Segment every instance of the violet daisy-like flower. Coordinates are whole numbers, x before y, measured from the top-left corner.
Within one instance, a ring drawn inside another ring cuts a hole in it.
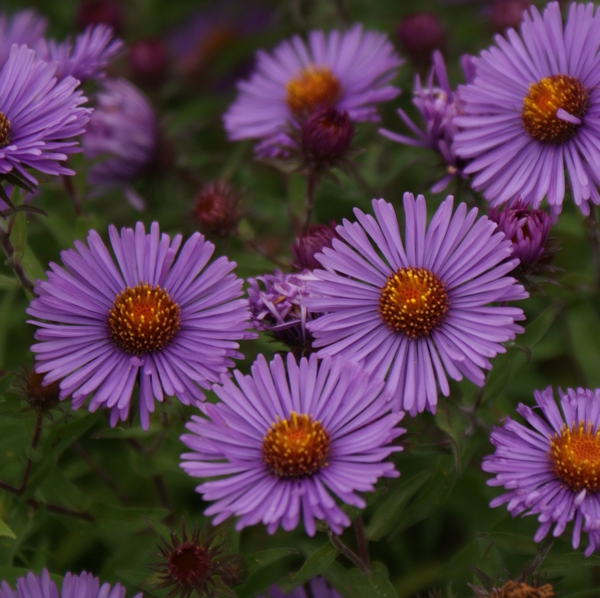
[[[67,76],[71,76],[83,82],[95,78],[100,78],[104,76],[103,70],[109,63],[121,50],[124,42],[114,37],[113,28],[103,24],[96,24],[86,28],[84,32],[77,36],[74,43],[69,39],[62,42],[57,42],[53,40],[40,39],[35,47],[37,55],[48,62],[54,61],[58,62],[57,73],[59,80]]]
[[[573,522],[572,547],[578,549],[582,531],[588,534],[589,544],[585,551],[587,557],[600,548],[600,389],[591,390],[582,388],[559,390],[561,413],[554,398],[552,386],[542,391],[535,391],[534,396],[541,413],[537,414],[528,406],[520,403],[516,410],[530,426],[526,426],[506,417],[502,427],[494,427],[490,440],[496,448],[495,454],[485,457],[482,466],[483,470],[497,475],[487,483],[492,486],[504,486],[508,491],[493,500],[489,506],[494,507],[507,503],[511,515],[537,515],[540,525],[534,537],[536,542],[544,538],[551,529],[555,538],[563,533],[568,523]]]
[[[234,371],[236,383],[227,379],[212,388],[222,402],[202,405],[205,417],[193,416],[181,440],[193,452],[183,453],[181,467],[192,477],[215,478],[200,484],[196,489],[206,501],[215,501],[204,513],[215,516],[213,523],[218,524],[233,515],[238,516],[236,530],[262,522],[272,534],[279,526],[288,531],[297,527],[301,517],[307,533],[312,536],[316,531],[316,519],[325,520],[336,534],[351,522],[333,496],[346,503],[364,509],[365,501],[356,493],[372,491],[379,477],[398,477],[393,464],[385,459],[402,448],[389,444],[405,431],[397,426],[404,413],[391,413],[387,396],[382,393],[383,383],[366,374],[357,364],[331,359],[318,360],[314,354],[297,362],[292,353],[287,353],[287,367],[279,354],[268,364],[261,354],[251,368],[251,376]]]
[[[258,52],[255,71],[248,81],[239,82],[239,96],[223,116],[225,128],[230,140],[251,139],[262,139],[259,152],[263,155],[277,155],[279,145],[290,145],[290,139],[285,130],[293,123],[306,118],[319,107],[332,107],[347,112],[351,121],[378,121],[375,104],[392,99],[400,93],[399,89],[389,84],[402,62],[385,34],[364,30],[359,23],[345,33],[335,30],[328,33],[321,31],[310,31],[307,43],[297,36],[282,42],[270,53]]]
[[[77,575],[68,572],[64,577],[60,592],[60,598],[125,598],[126,589],[118,583],[113,586],[107,583],[100,585],[99,579],[90,573],[84,572]],[[31,572],[24,577],[16,578],[16,590],[12,589],[5,580],[1,582],[0,589],[0,598],[58,598],[59,591],[55,583],[50,577],[47,569],[43,569],[39,576]],[[142,598],[142,593],[138,593],[134,598]]]
[[[47,20],[32,9],[26,9],[16,12],[10,16],[5,13],[0,13],[0,68],[5,64],[9,56],[13,44],[22,45],[26,45],[32,48],[43,36],[47,27]]]
[[[95,108],[88,128],[82,139],[85,157],[89,159],[102,158],[91,166],[88,172],[88,182],[93,187],[92,196],[97,196],[116,188],[122,188],[129,201],[137,208],[143,208],[144,203],[129,184],[148,167],[156,155],[158,139],[158,130],[156,116],[149,102],[140,90],[124,79],[104,80],[95,96]]]
[[[600,146],[597,141],[600,135],[600,12],[591,4],[571,4],[567,21],[563,27],[559,4],[553,1],[541,13],[533,6],[525,16],[519,34],[513,29],[495,37],[496,45],[473,59],[476,67],[476,79],[471,83],[459,89],[464,113],[453,121],[463,130],[455,136],[455,150],[460,157],[472,160],[465,170],[467,174],[476,173],[471,182],[493,206],[519,198],[536,208],[546,195],[554,219],[561,212],[565,189],[565,166],[576,205],[587,215],[590,210],[588,202],[600,204]]]
[[[68,154],[81,151],[73,138],[83,133],[90,116],[90,110],[79,106],[87,100],[76,89],[79,82],[75,79],[68,77],[57,83],[55,76],[56,65],[36,59],[34,51],[24,46],[13,46],[6,63],[0,72],[0,174],[13,173],[36,186],[37,181],[27,169],[31,168],[50,175],[76,174],[62,164]]]
[[[402,135],[386,129],[379,129],[379,133],[388,138],[399,143],[407,145],[426,148],[439,154],[446,168],[446,175],[432,187],[432,192],[436,193],[442,191],[454,177],[468,178],[462,172],[467,163],[464,159],[459,158],[453,148],[453,140],[458,130],[454,122],[454,118],[459,112],[459,100],[455,91],[451,88],[442,54],[436,50],[433,54],[433,65],[428,75],[426,86],[422,85],[419,74],[415,79],[413,103],[420,113],[424,124],[422,131],[401,108],[397,110],[399,116],[415,137]]]
[[[154,400],[163,401],[164,395],[175,395],[184,405],[197,404],[205,399],[200,387],[207,388],[233,365],[231,358],[242,358],[236,340],[255,337],[246,331],[249,316],[247,300],[237,299],[242,293],[242,280],[231,273],[236,264],[223,256],[207,266],[215,247],[197,232],[191,236],[178,253],[183,237],[160,234],[158,224],[154,222],[148,235],[140,222],[134,229],[109,226],[109,235],[117,265],[97,232],[90,230],[86,244],[76,241],[75,248],[61,252],[64,268],[52,263],[47,281],[37,281],[35,290],[38,297],[32,300],[27,313],[37,319],[28,322],[38,326],[32,351],[36,354],[36,372],[45,374],[45,384],[61,379],[61,400],[71,395],[73,408],[78,409],[91,393],[90,412],[102,407],[111,409],[110,426],[128,417],[134,385],[139,381],[139,408],[142,427],[148,429],[149,414],[154,411]]]
[[[325,248],[317,257],[325,270],[314,270],[307,280],[309,310],[323,315],[307,324],[320,357],[339,355],[346,360],[362,362],[367,372],[386,381],[386,388],[393,396],[395,407],[414,414],[426,410],[435,411],[439,388],[446,397],[449,393],[448,376],[457,381],[465,377],[481,387],[486,379],[482,370],[491,368],[490,359],[506,350],[502,344],[524,330],[514,322],[525,318],[520,308],[489,305],[528,297],[528,293],[508,274],[519,262],[509,259],[512,245],[486,216],[477,219],[477,208],[467,213],[467,205],[461,202],[453,216],[453,198],[449,195],[434,215],[428,228],[425,197],[404,193],[405,236],[403,244],[394,207],[382,199],[372,201],[375,217],[354,209],[358,223],[345,222],[335,230],[342,241],[334,239],[332,249]]]

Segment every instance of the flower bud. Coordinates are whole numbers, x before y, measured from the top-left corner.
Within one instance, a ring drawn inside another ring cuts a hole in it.
[[[318,253],[322,252],[323,248],[332,246],[333,239],[338,237],[335,231],[336,224],[332,221],[329,225],[312,225],[306,234],[296,238],[296,242],[291,245],[291,250],[294,257],[292,264],[297,270],[302,271],[307,269],[311,270],[322,267],[320,263],[314,256]]]
[[[197,196],[194,207],[194,215],[203,231],[225,238],[235,233],[241,216],[238,209],[240,197],[229,184],[223,181],[214,181],[203,186]]]
[[[100,23],[108,25],[114,30],[116,35],[120,34],[122,28],[123,20],[122,12],[119,3],[112,0],[88,0],[81,3],[77,9],[76,18],[77,27],[82,30],[91,25]]]
[[[315,110],[311,116],[301,126],[301,138],[302,150],[307,160],[319,163],[324,162],[332,162],[342,157],[348,149],[355,133],[355,129],[350,120],[346,111],[339,111],[332,107],[322,107]]]
[[[169,66],[169,59],[167,47],[164,41],[159,38],[148,38],[139,40],[133,43],[129,49],[128,58],[130,68],[134,79],[141,84],[148,86],[158,86],[165,80]]]
[[[397,35],[401,45],[407,55],[418,65],[426,66],[430,63],[431,53],[436,49],[442,49],[444,46],[445,35],[443,26],[436,14],[429,12],[418,12],[402,18],[397,28]]]
[[[531,0],[494,0],[490,12],[490,17],[494,30],[501,33],[510,28],[516,28],[522,22],[524,11],[532,5]]]

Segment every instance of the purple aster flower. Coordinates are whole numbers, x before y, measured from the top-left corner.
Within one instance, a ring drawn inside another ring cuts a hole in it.
[[[331,359],[318,360],[314,354],[297,362],[292,353],[287,354],[287,369],[279,354],[269,364],[261,354],[251,368],[251,376],[234,371],[237,385],[227,379],[212,388],[222,402],[202,405],[205,417],[193,416],[181,441],[193,451],[183,454],[181,467],[192,477],[217,478],[201,483],[196,489],[206,501],[216,501],[204,513],[215,516],[212,524],[218,524],[232,515],[239,516],[236,529],[263,522],[271,534],[280,526],[287,531],[294,529],[302,518],[306,532],[312,536],[316,531],[315,519],[325,520],[334,532],[339,534],[351,522],[332,495],[346,503],[364,509],[365,501],[356,493],[372,491],[379,477],[396,477],[400,475],[386,458],[402,448],[389,444],[406,430],[396,427],[404,413],[391,413],[387,396],[382,393],[383,383],[375,380],[354,363]]]
[[[552,386],[542,391],[535,391],[534,395],[540,414],[524,404],[519,404],[516,410],[530,425],[525,426],[507,417],[500,428],[494,427],[490,440],[496,448],[495,454],[485,457],[482,466],[483,470],[497,475],[487,483],[492,486],[503,486],[509,491],[491,501],[490,506],[495,507],[506,503],[511,515],[537,515],[540,525],[533,539],[538,542],[553,528],[553,537],[561,535],[569,522],[573,521],[572,546],[578,548],[582,531],[588,534],[589,544],[585,551],[587,557],[600,548],[600,389],[590,390],[582,388],[559,390],[561,414],[554,398]]]
[[[88,172],[88,182],[94,189],[91,196],[97,196],[115,188],[123,188],[128,198],[135,197],[135,191],[128,185],[148,167],[156,155],[158,139],[158,131],[156,117],[150,104],[142,92],[129,82],[122,79],[102,81],[100,90],[95,95],[95,109],[88,128],[82,140],[85,157],[89,159],[104,158],[91,166]],[[133,205],[142,209],[143,203],[138,200]]]
[[[378,129],[383,136],[399,143],[429,149],[439,154],[446,168],[447,174],[432,187],[432,192],[437,193],[443,190],[454,177],[468,178],[462,173],[467,161],[457,156],[453,148],[454,137],[458,130],[453,120],[460,110],[460,103],[456,93],[450,86],[443,57],[439,51],[434,51],[433,56],[433,65],[428,76],[426,86],[422,85],[418,74],[415,79],[413,103],[420,113],[424,124],[424,130],[420,129],[401,108],[396,111],[406,126],[417,137],[411,137],[395,133],[386,129]]]
[[[298,120],[303,120],[319,107],[331,107],[347,112],[351,121],[378,121],[375,104],[395,98],[401,91],[389,83],[402,63],[385,34],[364,30],[358,24],[344,34],[336,30],[327,33],[311,30],[306,44],[298,35],[278,45],[271,53],[259,51],[255,71],[249,80],[238,83],[239,96],[223,116],[224,124],[230,140],[253,138],[263,139],[259,152],[263,155],[277,155],[279,145],[291,145],[285,129]]]
[[[121,40],[114,38],[113,28],[103,24],[96,24],[86,28],[84,32],[77,36],[74,44],[68,39],[60,43],[53,40],[40,39],[35,48],[39,57],[47,61],[58,61],[58,67],[57,74],[59,79],[69,76],[75,77],[82,82],[105,76],[103,71],[110,61],[121,51],[123,44]]]
[[[307,281],[309,310],[325,314],[306,325],[314,337],[313,348],[321,347],[319,357],[338,355],[347,360],[362,362],[366,371],[384,380],[397,408],[415,414],[426,409],[435,412],[437,401],[438,387],[446,397],[449,393],[448,377],[459,381],[463,376],[482,387],[486,378],[482,370],[491,368],[490,359],[506,350],[502,344],[524,330],[514,322],[525,318],[521,309],[489,304],[526,298],[529,294],[507,274],[518,264],[517,260],[506,260],[511,254],[511,244],[486,216],[477,219],[477,208],[467,213],[467,206],[461,202],[453,216],[453,198],[449,195],[434,215],[428,228],[425,197],[404,193],[405,237],[403,244],[394,207],[382,199],[372,201],[375,218],[355,208],[356,224],[346,220],[336,230],[342,241],[334,239],[332,249],[325,248],[318,258],[325,270],[315,270]]]
[[[27,169],[31,168],[50,175],[76,174],[62,164],[68,154],[80,151],[74,138],[83,132],[90,116],[90,110],[79,106],[87,100],[76,89],[79,82],[70,76],[57,83],[55,75],[56,65],[35,59],[35,51],[24,46],[13,46],[6,63],[0,72],[0,174],[12,173],[35,185],[37,181]]]
[[[258,596],[255,598],[342,598],[340,594],[328,585],[324,578],[318,576],[313,578],[304,586],[298,587],[285,595],[277,586],[272,586],[265,595]]]
[[[126,589],[118,583],[113,586],[107,583],[100,585],[99,579],[90,573],[83,572],[77,575],[68,572],[64,577],[60,593],[60,598],[125,598]],[[24,577],[16,578],[16,591],[9,586],[6,581],[2,581],[0,588],[0,598],[58,598],[59,592],[55,582],[51,579],[47,569],[43,569],[40,576],[30,572]],[[139,593],[133,598],[141,598],[143,593]]]
[[[154,399],[162,402],[164,395],[175,395],[184,405],[197,404],[205,398],[199,386],[207,388],[233,365],[231,358],[242,358],[236,340],[255,337],[245,331],[249,317],[247,300],[237,299],[242,293],[242,280],[231,273],[236,264],[222,257],[206,267],[215,247],[197,232],[191,236],[177,255],[183,237],[177,235],[171,240],[154,222],[148,235],[142,223],[137,223],[135,229],[109,227],[109,235],[117,266],[97,232],[90,230],[86,245],[77,241],[74,248],[61,252],[64,268],[51,262],[47,281],[37,281],[35,290],[38,296],[31,303],[26,312],[37,319],[28,321],[39,327],[34,337],[40,342],[31,347],[37,358],[36,372],[45,374],[45,385],[61,378],[61,400],[72,394],[73,409],[79,408],[91,392],[90,412],[102,406],[111,410],[111,426],[128,417],[134,384],[138,381],[140,418],[144,430],[149,427],[149,414],[154,411]]]
[[[47,20],[32,9],[27,9],[17,12],[9,16],[5,13],[0,13],[0,68],[5,64],[8,59],[13,44],[22,45],[33,47],[43,36],[47,27]]]
[[[565,189],[565,166],[575,202],[584,214],[589,214],[589,201],[600,205],[600,147],[597,142],[600,132],[600,11],[595,11],[593,4],[571,4],[567,21],[563,28],[559,4],[553,1],[541,13],[533,6],[525,16],[518,35],[514,28],[494,38],[497,44],[474,59],[477,74],[475,81],[459,89],[464,113],[453,121],[463,130],[455,136],[455,151],[460,157],[472,160],[465,170],[466,174],[477,173],[471,183],[493,206],[519,198],[536,208],[546,195],[554,219],[561,212]]]

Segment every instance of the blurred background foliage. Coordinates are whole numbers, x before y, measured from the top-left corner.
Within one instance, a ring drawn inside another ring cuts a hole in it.
[[[569,535],[536,546],[531,539],[538,525],[534,518],[512,519],[503,507],[491,510],[487,503],[500,492],[485,485],[488,476],[480,470],[481,457],[492,452],[488,437],[491,426],[513,411],[518,402],[533,404],[532,390],[550,386],[600,387],[600,315],[588,223],[568,199],[558,224],[550,231],[560,249],[554,260],[556,285],[548,284],[521,305],[527,314],[526,331],[497,358],[482,391],[468,382],[453,384],[450,399],[441,399],[437,414],[405,419],[404,452],[393,457],[402,475],[398,480],[384,481],[369,499],[364,521],[374,570],[367,579],[331,546],[324,532],[308,539],[301,529],[268,536],[262,525],[246,529],[241,534],[226,526],[227,549],[242,554],[246,578],[234,591],[241,598],[251,598],[276,582],[287,591],[317,574],[323,574],[343,596],[407,598],[439,588],[443,597],[474,595],[468,584],[482,583],[485,574],[498,583],[517,575],[540,554],[545,557],[539,571],[566,598],[598,597],[600,556],[571,551]],[[161,135],[157,160],[133,185],[147,203],[146,211],[136,212],[119,189],[95,199],[87,199],[86,162],[80,153],[72,158],[74,193],[82,199],[83,213],[78,216],[61,179],[44,181],[34,203],[48,215],[19,214],[13,238],[31,278],[43,277],[47,264],[93,227],[105,237],[108,223],[123,226],[158,220],[163,231],[188,235],[198,228],[192,212],[199,188],[208,181],[226,180],[241,194],[239,234],[224,239],[208,236],[217,246],[216,255],[225,254],[238,263],[237,274],[243,278],[273,271],[274,262],[287,266],[304,200],[305,182],[301,174],[286,174],[253,159],[251,143],[228,143],[220,117],[235,95],[235,81],[249,73],[255,49],[267,49],[295,32],[345,27],[355,22],[387,33],[402,53],[397,27],[402,18],[417,10],[435,13],[444,28],[443,48],[452,85],[462,82],[458,58],[489,46],[496,29],[493,1],[423,0],[419,3],[357,0],[299,0],[287,2],[120,0],[120,35],[129,49],[111,65],[109,73],[130,78],[148,94],[160,123]],[[28,296],[14,281],[10,268],[0,266],[0,392],[0,481],[19,489],[28,462],[31,472],[21,495],[0,489],[0,577],[11,581],[28,570],[46,567],[54,574],[89,570],[105,581],[124,583],[130,592],[140,587],[147,596],[166,596],[168,590],[154,590],[149,563],[157,561],[155,543],[185,516],[189,525],[204,525],[204,503],[194,491],[195,481],[179,470],[180,435],[193,410],[172,399],[160,407],[147,433],[141,430],[135,413],[130,422],[110,429],[105,412],[71,411],[68,400],[44,415],[39,445],[32,451],[31,438],[39,418],[23,399],[18,376],[31,365],[32,326],[25,324]],[[466,185],[453,183],[437,196],[427,190],[443,173],[434,154],[388,141],[377,134],[377,124],[358,124],[357,176],[339,175],[339,182],[325,181],[317,190],[314,222],[352,218],[352,207],[370,210],[371,197],[382,197],[400,207],[403,192],[426,193],[430,215],[448,192],[472,204],[478,202]],[[60,39],[78,32],[81,9],[77,0],[31,0],[28,4],[50,19],[50,35]],[[425,73],[428,65],[407,60],[395,82],[404,91],[398,99],[379,108],[383,126],[400,132],[399,105],[416,118],[410,99],[415,72]],[[263,337],[243,344],[245,372],[260,351],[269,356],[282,347]],[[131,50],[152,39],[165,54],[134,62]],[[191,38],[191,54],[174,54],[178,38]],[[4,0],[3,10],[24,9],[23,0]],[[351,546],[355,545],[351,529],[342,538]]]

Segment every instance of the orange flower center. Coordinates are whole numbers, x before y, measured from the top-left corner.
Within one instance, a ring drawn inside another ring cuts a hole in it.
[[[549,456],[557,476],[575,492],[585,489],[589,491],[595,492],[600,490],[600,428],[593,433],[591,423],[580,422],[577,426],[569,428],[565,426],[560,435],[556,434],[550,442],[550,449]]]
[[[330,107],[334,105],[340,97],[342,89],[339,81],[327,67],[308,66],[286,84],[286,103],[293,114],[297,116],[308,116],[318,107],[323,106]]]
[[[11,127],[10,122],[6,116],[0,111],[0,148],[6,147],[10,143],[11,137]]]
[[[577,79],[568,75],[552,75],[530,85],[527,95],[524,99],[521,117],[525,130],[535,140],[551,144],[561,144],[572,138],[576,133],[580,124],[559,118],[556,113],[561,108],[571,116],[581,119],[586,113],[589,103],[589,93]]]
[[[115,299],[108,318],[108,327],[112,341],[127,353],[141,355],[156,351],[164,347],[174,338],[180,327],[180,308],[171,298],[166,291],[158,286],[152,286],[146,283],[141,283],[133,287],[126,287]]]
[[[393,331],[402,333],[412,339],[427,335],[439,324],[448,309],[449,302],[444,283],[433,273],[426,269],[409,267],[400,269],[389,276],[381,291],[379,302],[379,312],[382,319]]]
[[[298,478],[312,475],[328,464],[330,440],[329,435],[319,421],[313,421],[310,415],[296,413],[292,411],[289,417],[283,420],[278,419],[271,425],[263,439],[262,448],[262,458],[269,470],[275,475],[286,478]]]

